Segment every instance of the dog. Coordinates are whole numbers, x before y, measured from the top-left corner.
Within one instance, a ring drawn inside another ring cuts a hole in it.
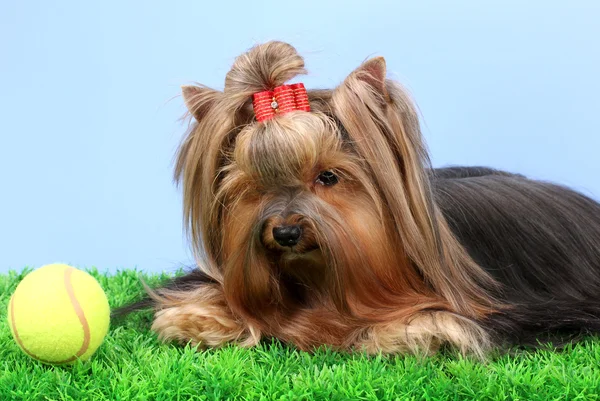
[[[287,43],[275,41],[257,45],[238,57],[227,74],[223,92],[203,86],[184,86],[181,93],[193,123],[177,152],[175,178],[183,188],[184,218],[198,267],[156,289],[147,288],[147,299],[116,312],[120,315],[145,306],[155,308],[152,329],[162,340],[213,348],[229,343],[252,347],[265,338],[274,338],[308,352],[323,345],[342,351],[362,350],[368,353],[433,354],[446,347],[483,358],[493,349],[568,343],[600,332],[600,203],[568,188],[485,167],[431,167],[414,103],[400,84],[386,78],[386,63],[382,57],[368,59],[332,90],[306,90],[301,83],[285,84],[305,71],[303,58]]]

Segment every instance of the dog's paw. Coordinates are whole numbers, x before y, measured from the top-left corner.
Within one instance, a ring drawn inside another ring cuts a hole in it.
[[[489,348],[489,337],[483,328],[473,321],[449,312],[433,312],[421,313],[408,320],[375,325],[368,330],[357,345],[368,353],[376,353],[380,351],[387,353],[395,353],[421,355],[431,355],[438,351],[442,345],[449,344],[463,354],[473,355],[480,358],[484,358],[485,351]]]
[[[231,342],[244,346],[255,346],[259,341],[261,335],[234,318],[228,311],[221,308],[203,305],[185,304],[186,305],[173,306],[157,311],[151,330],[157,333],[160,340],[167,342],[172,341],[184,344],[189,344],[200,348],[211,347],[218,347]]]

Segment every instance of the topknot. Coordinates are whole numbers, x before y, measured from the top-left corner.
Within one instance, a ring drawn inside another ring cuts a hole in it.
[[[237,57],[231,69],[226,75],[224,92],[228,95],[248,97],[257,92],[268,90],[272,90],[276,87],[281,85],[298,75],[306,74],[303,58],[299,55],[294,47],[286,43],[277,41],[273,41],[253,47],[245,53]]]

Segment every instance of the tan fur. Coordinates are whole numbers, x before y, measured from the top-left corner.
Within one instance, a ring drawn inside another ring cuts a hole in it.
[[[474,262],[456,240],[432,198],[426,173],[429,162],[414,105],[400,85],[386,79],[385,60],[379,57],[365,62],[333,90],[308,91],[312,112],[292,112],[261,123],[255,121],[251,103],[253,93],[272,89],[305,72],[303,60],[290,45],[278,41],[256,46],[238,58],[227,75],[223,92],[204,87],[188,86],[182,89],[186,105],[195,122],[181,145],[174,174],[183,187],[185,218],[195,254],[206,272],[219,284],[203,285],[193,290],[164,292],[157,296],[160,307],[153,327],[162,338],[215,346],[232,341],[247,345],[255,344],[262,336],[274,336],[304,349],[326,344],[342,349],[363,348],[371,352],[430,352],[447,342],[465,352],[481,355],[490,343],[484,332],[474,321],[494,311],[497,303],[488,293],[497,284]],[[295,224],[302,228],[302,240],[292,248],[280,246],[273,237],[273,228],[283,224]],[[326,170],[335,173],[340,181],[332,187],[319,184],[318,175]]]
[[[154,297],[162,307],[157,313],[151,329],[158,333],[160,339],[166,341],[176,341],[184,344],[189,343],[194,346],[205,347],[217,347],[229,342],[235,342],[242,346],[252,346],[257,344],[260,338],[260,332],[245,324],[235,317],[228,308],[222,292],[218,286],[206,285],[189,292],[164,292],[159,295],[154,293]]]
[[[487,334],[478,324],[463,317],[447,312],[432,312],[419,314],[408,321],[395,321],[379,324],[370,328],[364,337],[357,341],[356,348],[363,349],[368,353],[409,353],[419,355],[430,355],[438,351],[442,344],[449,344],[464,354],[472,354],[483,359],[491,344]]]

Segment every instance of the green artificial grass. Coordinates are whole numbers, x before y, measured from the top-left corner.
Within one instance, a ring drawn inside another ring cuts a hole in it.
[[[229,346],[221,349],[197,352],[192,348],[161,344],[148,329],[151,319],[150,312],[137,312],[121,323],[114,323],[104,343],[90,361],[76,364],[70,367],[56,367],[44,365],[26,356],[12,340],[6,317],[8,299],[27,270],[21,273],[11,272],[0,276],[0,400],[221,400],[232,399],[255,400],[560,400],[600,400],[600,339],[591,339],[557,352],[547,350],[497,356],[486,364],[447,353],[424,359],[400,356],[372,356],[338,353],[324,348],[312,353],[301,352],[276,342],[264,344],[250,350]],[[91,270],[107,293],[112,308],[140,296],[141,288],[137,271],[123,271],[107,275]],[[152,285],[168,277],[164,275],[144,275],[146,281]]]

